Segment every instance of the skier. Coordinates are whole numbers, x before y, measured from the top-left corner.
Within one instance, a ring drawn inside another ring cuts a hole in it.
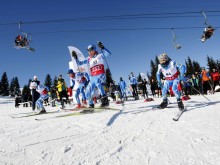
[[[210,76],[209,72],[204,68],[206,67],[203,67],[201,72],[200,76],[202,79],[203,94],[207,95],[208,93],[207,94],[208,90],[210,90],[211,87],[212,89],[210,82],[209,82],[211,77]]]
[[[40,96],[40,95],[36,90],[37,86],[41,83],[40,82],[37,77],[36,74],[30,84],[31,93],[32,97],[32,110],[35,111],[35,106],[36,102]]]
[[[22,39],[22,37],[23,36],[19,35],[15,38],[15,45],[18,46],[19,46]]]
[[[210,25],[208,27],[204,29],[203,34],[201,38],[201,41],[203,42],[207,41],[205,40],[211,38],[211,37],[213,34],[215,29]]]
[[[27,38],[25,37],[20,36],[22,35],[18,35],[15,39],[15,45],[18,46],[24,47],[28,46],[29,43]]]
[[[163,102],[157,107],[160,109],[166,108],[168,104],[167,96],[167,92],[171,86],[177,100],[178,106],[181,111],[185,110],[184,109],[184,106],[180,97],[181,95],[180,91],[178,89],[178,85],[181,79],[182,81],[183,77],[183,76],[186,70],[184,65],[177,65],[176,62],[171,60],[166,53],[164,53],[160,55],[159,54],[158,59],[159,61],[157,74],[156,75],[158,83],[158,86],[162,88],[162,92]],[[161,73],[163,73],[163,75],[165,78],[165,79],[163,86],[160,77]]]
[[[87,105],[84,89],[88,84],[89,80],[89,76],[88,73],[84,72],[78,72],[74,73],[72,69],[69,69],[68,72],[68,74],[71,80],[71,87],[69,88],[73,89],[74,88],[75,93],[75,97],[77,104],[76,109],[84,108],[83,107],[81,103],[79,97],[80,92],[82,95],[83,104]]]
[[[157,90],[157,84],[155,80],[154,82],[154,78],[153,80],[152,78],[150,83],[152,95],[153,97],[157,95],[156,94],[155,90]],[[158,92],[158,98],[159,96],[159,90]]]
[[[116,88],[115,84],[111,83],[110,84],[109,91],[110,95],[114,102],[115,101],[116,101],[115,93],[116,89]]]
[[[127,100],[126,89],[127,86],[125,82],[122,78],[123,77],[120,77],[120,81],[118,85],[119,85],[121,93],[121,94],[123,101],[126,100]]]
[[[213,91],[214,89],[213,93],[215,91],[215,87],[218,85],[220,85],[219,80],[220,80],[220,76],[218,72],[215,68],[213,68],[213,72],[211,74],[211,78],[213,82]]]
[[[68,100],[70,100],[68,98],[67,91],[67,87],[65,82],[63,78],[62,79],[62,75],[59,75],[58,79],[58,83],[57,81],[58,85],[56,87],[58,90],[58,92],[62,108],[66,107],[64,105],[64,101],[63,97],[65,97],[65,101],[66,105]]]
[[[89,67],[90,71],[90,81],[86,88],[86,97],[88,101],[89,99],[89,108],[94,108],[94,104],[92,96],[93,93],[95,88],[97,87],[100,92],[101,96],[101,107],[109,106],[109,102],[105,91],[103,86],[103,82],[104,84],[106,80],[105,68],[104,64],[105,58],[109,56],[111,53],[105,48],[101,42],[98,42],[98,47],[101,48],[102,53],[98,53],[96,50],[96,46],[94,44],[90,44],[87,48],[89,55],[89,57],[85,60],[80,62],[75,53],[72,53],[72,56],[76,59],[77,65],[82,65],[87,63]]]
[[[132,71],[131,74],[131,78],[129,75],[130,84],[132,88],[133,92],[133,97],[136,99],[134,100],[138,99],[136,100],[140,99],[138,97],[137,84],[137,79],[134,75]]]
[[[49,89],[47,86],[42,85],[38,85],[36,90],[39,94],[40,92],[40,97],[39,98],[36,102],[37,106],[40,110],[39,114],[40,113],[46,113],[46,111],[43,105],[44,99],[45,101],[48,97],[49,99],[49,93],[48,95]]]
[[[144,99],[145,99],[145,94],[148,100],[147,84],[148,84],[148,83],[145,78],[144,81],[143,79],[141,83],[142,85],[142,91]]]

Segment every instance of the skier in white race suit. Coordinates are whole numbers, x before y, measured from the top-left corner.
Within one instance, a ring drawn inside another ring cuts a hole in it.
[[[168,103],[167,96],[167,92],[172,86],[172,91],[173,91],[177,100],[178,106],[180,110],[184,110],[184,106],[181,99],[181,93],[178,89],[178,86],[181,80],[183,81],[184,75],[186,71],[186,69],[184,65],[177,65],[176,62],[171,60],[166,53],[164,53],[160,55],[159,54],[158,59],[159,61],[157,75],[156,73],[158,84],[158,86],[161,87],[162,91],[163,102],[157,107],[161,109],[162,109],[167,107]],[[162,84],[160,76],[161,74],[162,73],[165,78],[164,84]]]
[[[98,45],[101,50],[102,53],[98,53],[96,50],[96,46],[94,44],[90,44],[87,48],[88,54],[89,52],[89,56],[86,60],[82,61],[79,61],[75,53],[71,55],[76,59],[78,65],[88,64],[88,66],[90,70],[90,81],[86,88],[86,97],[89,102],[89,106],[90,108],[94,108],[93,95],[94,89],[97,87],[101,95],[101,106],[99,107],[104,107],[109,106],[109,102],[105,91],[103,85],[106,81],[105,66],[105,58],[109,56],[111,54],[110,51],[105,48],[101,42],[98,42]]]

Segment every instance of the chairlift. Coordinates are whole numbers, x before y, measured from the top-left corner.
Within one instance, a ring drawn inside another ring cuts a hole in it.
[[[176,41],[176,36],[174,32],[174,30],[172,27],[172,43],[175,49],[177,50],[182,48],[182,45],[178,44]]]
[[[26,33],[21,30],[21,26],[22,22],[19,22],[19,35],[15,37],[15,43],[14,47],[17,49],[25,48],[26,49],[33,52],[36,50],[34,49],[29,46],[32,41],[31,38],[32,40],[32,38],[30,33]]]
[[[207,17],[204,11],[202,11],[202,13],[204,17],[204,23],[205,27],[203,33],[201,37],[201,41],[204,43],[206,40],[211,38],[215,30],[212,26],[207,24]]]

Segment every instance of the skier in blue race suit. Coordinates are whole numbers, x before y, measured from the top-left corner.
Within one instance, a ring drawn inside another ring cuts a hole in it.
[[[79,98],[79,95],[81,92],[82,96],[82,100],[84,105],[86,105],[87,104],[86,99],[85,93],[84,91],[85,87],[88,83],[90,80],[88,73],[84,72],[78,72],[74,73],[72,69],[69,69],[68,72],[68,74],[71,80],[71,90],[72,88],[75,92],[75,96],[74,94],[77,103],[77,107],[75,108],[79,109],[83,107]]]
[[[126,92],[126,88],[127,86],[125,82],[122,78],[121,76],[120,79],[119,86],[121,90],[121,98],[122,96],[123,100],[127,100]]]
[[[40,111],[39,113],[46,113],[46,111],[43,105],[44,99],[45,101],[48,97],[49,99],[49,93],[48,95],[49,89],[47,86],[43,85],[38,85],[36,91],[40,93],[40,97],[39,98],[36,102],[37,107],[41,110]]]
[[[112,53],[105,48],[101,42],[98,42],[98,46],[101,48],[101,52],[103,53],[98,53],[96,50],[96,46],[93,44],[89,45],[87,48],[89,55],[89,56],[86,60],[82,61],[79,61],[76,54],[72,54],[72,55],[76,60],[78,65],[88,64],[90,71],[90,81],[86,88],[86,97],[89,102],[89,106],[90,108],[94,108],[93,95],[92,97],[95,88],[97,87],[101,95],[101,107],[109,106],[109,102],[105,91],[102,84],[106,82],[105,65],[104,67],[105,59],[105,58],[109,56]]]
[[[184,106],[181,99],[181,93],[178,89],[178,86],[181,80],[183,80],[186,69],[184,65],[177,65],[176,62],[171,60],[166,53],[164,53],[160,55],[159,54],[158,59],[159,61],[157,74],[156,75],[158,83],[158,87],[161,87],[162,91],[163,102],[157,107],[161,109],[162,109],[167,107],[168,103],[167,96],[167,91],[168,91],[171,86],[173,91],[177,100],[178,106],[180,110],[184,110]],[[164,84],[162,84],[160,76],[161,74],[162,73],[165,78]]]

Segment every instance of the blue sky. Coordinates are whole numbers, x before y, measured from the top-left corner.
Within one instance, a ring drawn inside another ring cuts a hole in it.
[[[198,61],[202,66],[206,66],[206,60],[207,54],[215,59],[220,59],[219,52],[220,36],[219,29],[217,28],[213,37],[205,43],[200,43],[200,38],[202,34],[203,28],[175,29],[177,27],[204,27],[204,18],[202,14],[196,14],[195,17],[154,18],[118,19],[88,20],[53,23],[49,23],[48,20],[66,19],[125,15],[146,14],[171,13],[209,11],[218,11],[220,4],[217,0],[208,1],[206,0],[177,0],[173,1],[169,0],[156,0],[152,1],[144,0],[133,1],[129,0],[125,1],[114,0],[108,1],[95,0],[91,1],[85,0],[78,1],[64,0],[60,1],[56,0],[52,1],[24,1],[0,1],[0,43],[1,57],[0,74],[6,71],[10,81],[13,77],[17,76],[21,86],[26,85],[29,79],[36,75],[41,82],[44,82],[45,78],[48,73],[53,77],[61,73],[68,83],[69,81],[67,73],[70,57],[67,46],[71,45],[76,47],[81,50],[86,57],[88,56],[86,49],[88,45],[97,41],[102,41],[105,46],[113,53],[107,60],[114,79],[118,81],[120,76],[126,80],[132,70],[136,76],[141,72],[145,72],[150,71],[150,60],[154,60],[156,55],[165,52],[174,60],[180,63],[185,63],[185,59],[190,56],[192,60]],[[32,33],[32,42],[31,46],[37,50],[33,53],[23,49],[18,50],[13,47],[14,39],[19,33],[18,22],[32,22],[45,20],[48,23],[24,23],[21,27],[23,31]],[[215,27],[220,27],[220,13],[207,13],[208,23]],[[172,34],[171,28],[173,28],[178,41],[183,47],[179,50],[175,50],[171,44]],[[139,30],[142,28],[170,28],[164,29]],[[137,29],[135,30],[102,30],[104,29]],[[4,25],[8,23],[16,23],[18,24]]]

